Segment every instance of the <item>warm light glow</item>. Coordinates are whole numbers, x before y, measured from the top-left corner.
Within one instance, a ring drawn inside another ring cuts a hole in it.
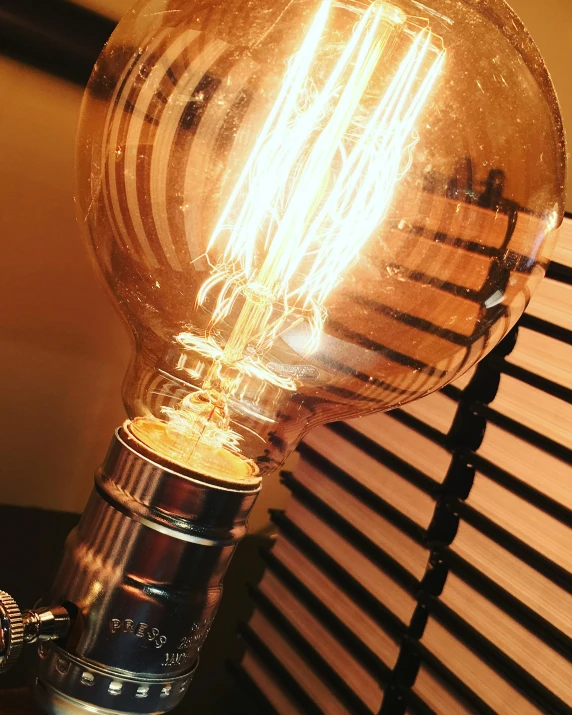
[[[359,256],[360,251],[385,216],[396,185],[408,169],[416,140],[415,125],[442,68],[445,55],[440,39],[427,28],[407,22],[404,13],[383,1],[366,8],[338,58],[332,57],[329,75],[319,80],[311,73],[323,49],[320,45],[335,2],[324,0],[298,52],[292,57],[274,105],[213,232],[206,253],[212,269],[197,298],[202,306],[211,295],[216,296],[210,328],[230,320],[235,310],[234,327],[225,345],[219,345],[212,332],[204,337],[186,333],[178,337],[181,344],[214,361],[203,383],[203,389],[185,398],[180,408],[166,410],[171,430],[181,435],[181,449],[189,457],[199,440],[218,448],[239,449],[239,436],[229,428],[227,401],[237,390],[244,374],[286,389],[294,390],[296,381],[278,376],[263,360],[264,354],[285,331],[305,321],[309,327],[306,354],[316,351],[327,315],[325,305],[327,298]],[[411,45],[390,79],[383,65],[401,32],[407,35]]]
[[[225,251],[199,293],[199,304],[217,284],[222,284],[212,318],[213,325],[228,317],[238,297],[244,295],[252,307],[243,309],[234,333],[225,348],[223,360],[232,364],[243,357],[245,345],[254,345],[259,353],[276,339],[294,311],[309,321],[312,327],[307,352],[316,350],[325,318],[324,303],[385,214],[400,176],[405,172],[415,140],[413,132],[418,116],[442,66],[445,52],[435,46],[436,39],[427,28],[419,32],[386,91],[369,115],[363,113],[362,104],[365,92],[391,38],[406,18],[384,2],[373,4],[367,9],[321,91],[317,91],[310,74],[332,0],[325,0],[300,51],[290,64],[281,92],[213,234],[207,251],[222,243]],[[263,265],[257,266],[254,258],[263,251]]]
[[[563,215],[566,160],[561,118],[552,85],[537,49],[506,4],[457,0],[265,0],[259,3],[230,0],[143,0],[118,26],[97,63],[82,106],[77,148],[77,211],[99,267],[136,339],[122,391],[130,429],[161,460],[231,483],[258,478],[279,468],[308,431],[316,426],[401,407],[446,385],[486,355],[513,326],[545,270]]]

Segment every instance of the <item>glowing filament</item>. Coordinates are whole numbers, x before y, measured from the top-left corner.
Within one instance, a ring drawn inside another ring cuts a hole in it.
[[[324,303],[385,215],[398,179],[406,171],[414,141],[414,126],[442,66],[445,54],[428,28],[419,32],[380,99],[368,113],[364,110],[364,97],[375,72],[384,72],[380,64],[384,49],[405,18],[397,9],[381,1],[367,8],[322,88],[317,90],[310,76],[333,0],[324,0],[299,52],[291,60],[279,95],[215,229],[207,249],[210,254],[215,246],[224,245],[224,252],[197,297],[201,305],[215,286],[220,286],[211,322],[215,324],[228,317],[240,295],[244,295],[247,300],[222,357],[229,364],[241,359],[248,344],[261,353],[271,345],[295,313],[308,320],[311,328],[307,353],[316,349],[325,318]],[[254,257],[262,253],[264,257],[258,268]]]
[[[406,15],[386,2],[375,2],[364,11],[337,58],[325,57],[321,45],[335,0],[324,0],[298,52],[290,60],[280,91],[210,239],[206,253],[213,270],[199,291],[198,303],[203,305],[211,292],[215,295],[211,326],[229,319],[234,307],[238,308],[232,331],[224,347],[218,344],[213,332],[205,337],[186,333],[178,336],[180,343],[212,361],[200,390],[184,398],[179,408],[166,410],[171,430],[183,436],[180,453],[189,460],[199,443],[238,451],[240,436],[230,428],[229,405],[248,377],[283,389],[296,390],[295,380],[279,376],[263,359],[265,353],[282,333],[305,320],[310,328],[306,353],[316,350],[326,317],[325,302],[384,217],[400,177],[407,171],[416,140],[415,123],[441,70],[445,54],[440,42],[428,28],[406,28]],[[410,44],[391,79],[382,63],[391,46],[401,35]],[[320,86],[312,75],[314,66],[330,67]]]

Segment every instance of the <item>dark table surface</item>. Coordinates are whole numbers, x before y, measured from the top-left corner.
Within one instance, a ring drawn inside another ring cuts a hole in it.
[[[248,597],[247,584],[257,582],[262,572],[262,564],[259,554],[261,548],[269,545],[270,540],[264,537],[247,536],[238,547],[225,579],[223,599],[213,626],[202,652],[199,668],[184,700],[172,713],[178,715],[258,715],[259,706],[235,680],[228,667],[228,662],[239,659],[242,645],[237,637],[237,625],[248,618],[252,605]],[[47,588],[51,576],[58,562],[66,536],[78,521],[79,515],[67,513],[0,505],[1,560],[0,589],[10,593],[22,608],[31,607]],[[42,715],[35,705],[26,687],[30,674],[33,648],[26,650],[12,670],[0,678],[0,715]]]

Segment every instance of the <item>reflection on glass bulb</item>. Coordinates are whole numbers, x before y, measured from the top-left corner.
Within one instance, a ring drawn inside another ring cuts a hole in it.
[[[536,50],[504,3],[440,0],[438,10],[409,0],[362,2],[261,0],[254,12],[246,0],[148,0],[122,22],[96,67],[84,105],[78,153],[79,203],[102,269],[134,331],[138,350],[123,390],[134,435],[162,457],[217,479],[248,480],[279,464],[312,424],[394,407],[438,388],[472,365],[495,344],[517,319],[546,264],[546,237],[553,238],[562,219],[564,162],[562,130],[553,91]]]

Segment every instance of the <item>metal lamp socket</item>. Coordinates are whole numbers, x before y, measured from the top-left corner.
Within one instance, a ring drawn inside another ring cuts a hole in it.
[[[43,710],[54,715],[69,715],[88,712],[104,715],[123,713],[154,714],[168,712],[182,700],[197,666],[199,651],[206,638],[221,598],[223,578],[238,542],[246,532],[247,520],[261,486],[241,488],[240,483],[211,483],[201,475],[162,463],[130,434],[127,422],[114,436],[104,463],[95,475],[95,487],[78,526],[69,534],[60,566],[43,604],[62,604],[71,615],[71,626],[66,636],[56,642],[39,643],[36,673],[33,690]]]

